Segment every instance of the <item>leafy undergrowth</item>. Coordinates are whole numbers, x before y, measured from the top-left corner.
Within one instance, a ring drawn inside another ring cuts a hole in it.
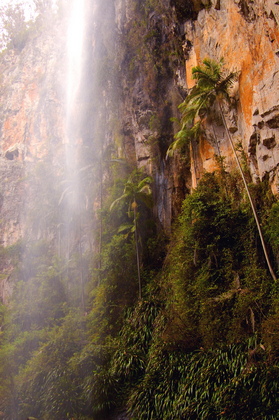
[[[195,191],[185,198],[180,216],[175,225],[168,244],[161,236],[156,237],[151,215],[144,207],[139,208],[140,227],[150,225],[150,230],[141,233],[141,251],[142,299],[138,299],[135,238],[118,228],[129,219],[126,211],[116,208],[114,218],[109,211],[103,211],[104,225],[101,269],[93,271],[85,312],[67,297],[59,267],[50,266],[53,257],[46,252],[33,259],[32,271],[26,273],[26,280],[18,283],[9,310],[1,310],[2,331],[0,357],[0,406],[6,420],[31,416],[45,420],[75,418],[81,420],[106,420],[124,411],[130,420],[255,419],[276,419],[279,415],[278,393],[279,389],[279,312],[278,285],[271,277],[266,265],[254,220],[239,179],[235,174],[220,173],[206,174]],[[263,183],[250,188],[259,213],[274,270],[278,251],[277,231],[279,222],[278,204]],[[107,201],[107,208],[123,190],[121,185]],[[1,254],[3,268],[5,258],[16,257],[14,249]],[[35,290],[38,301],[33,303]]]

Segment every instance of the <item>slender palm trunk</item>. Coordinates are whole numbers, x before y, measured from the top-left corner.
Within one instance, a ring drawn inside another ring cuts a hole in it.
[[[141,284],[140,265],[139,249],[138,242],[137,222],[136,217],[137,216],[136,209],[136,205],[134,208],[134,216],[135,234],[134,232],[135,238],[136,253],[137,263],[138,282],[139,292],[139,299],[143,298],[142,297]]]
[[[256,211],[247,183],[240,163],[234,146],[230,132],[229,132],[223,110],[222,106],[219,101],[218,103],[219,107],[221,116],[222,118],[226,133],[233,151],[241,176],[242,177],[245,188],[253,213],[254,217],[258,230],[262,246],[267,264],[271,275],[274,281],[277,281],[277,279],[272,268],[269,257],[267,251],[264,239],[262,234],[262,230],[260,225]]]
[[[99,249],[99,255],[98,270],[99,268],[98,277],[98,286],[100,285],[101,281],[102,258],[103,236],[103,223],[102,214],[100,214],[100,230]],[[100,169],[100,209],[104,208],[103,207],[103,146],[101,149]]]
[[[78,208],[79,210],[79,234],[78,232],[79,237],[78,240],[79,240],[78,244],[79,256],[79,268],[80,276],[81,296],[81,307],[83,312],[85,312],[85,301],[84,286],[83,257],[82,247],[81,243],[82,239],[82,222],[81,217],[82,219],[81,212],[81,208],[79,204]]]
[[[195,177],[196,184],[197,186],[200,176],[198,169],[198,167],[196,163],[198,161],[197,156],[196,149],[195,151],[196,143],[196,139],[191,139],[190,144],[191,150],[192,152],[193,166]]]
[[[84,281],[83,264],[83,260],[81,243],[81,239],[80,237],[79,244],[79,257],[80,275],[81,295],[81,307],[83,312],[85,312],[85,300],[84,285]]]

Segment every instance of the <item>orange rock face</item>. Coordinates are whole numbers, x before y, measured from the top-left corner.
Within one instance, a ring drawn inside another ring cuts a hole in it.
[[[266,173],[270,174],[275,192],[278,179],[276,166],[279,161],[279,134],[277,125],[275,108],[279,103],[279,28],[277,19],[279,8],[272,0],[264,2],[257,0],[249,3],[249,8],[246,16],[244,16],[237,1],[231,0],[222,0],[220,9],[211,8],[200,12],[194,24],[185,23],[186,40],[190,41],[193,47],[186,65],[188,87],[191,87],[190,77],[191,69],[196,62],[201,63],[203,59],[208,57],[217,60],[224,59],[226,70],[239,72],[239,80],[233,92],[237,101],[237,108],[235,117],[237,121],[237,129],[234,134],[235,141],[241,140],[243,146],[251,161],[251,168],[254,178],[262,178]],[[214,165],[209,165],[210,158],[207,153],[204,161],[204,153],[201,148],[200,157],[204,170],[214,170]],[[251,155],[251,138],[255,130],[259,130],[258,143],[253,149],[254,156]],[[273,147],[268,149],[265,145],[265,139],[274,138]],[[229,148],[224,142],[220,152],[228,152]],[[267,115],[271,113],[273,123],[268,123]],[[211,147],[211,160],[217,149]],[[232,155],[228,159],[232,161]]]
[[[32,161],[43,158],[48,152],[55,139],[65,137],[63,123],[64,119],[62,110],[65,102],[65,89],[63,61],[63,41],[55,44],[55,37],[47,34],[38,38],[32,43],[28,43],[24,49],[19,53],[12,50],[7,51],[0,65],[1,69],[3,93],[0,98],[1,114],[1,144],[0,148],[2,157],[11,160],[15,159],[21,161],[27,160]]]
[[[6,246],[12,245],[24,236],[25,225],[24,212],[29,192],[28,176],[30,179],[30,167],[34,167],[47,156],[51,155],[54,163],[59,158],[65,135],[64,119],[62,111],[65,99],[62,74],[66,72],[63,68],[63,42],[55,44],[55,37],[51,34],[46,34],[29,43],[19,52],[9,50],[2,54],[0,65],[1,77],[0,118],[0,180],[1,190],[0,209],[1,213],[0,234],[0,244]]]

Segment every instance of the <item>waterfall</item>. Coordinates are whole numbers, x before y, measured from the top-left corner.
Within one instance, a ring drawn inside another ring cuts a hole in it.
[[[3,153],[0,157],[0,179],[2,186],[0,197],[0,208],[5,225],[0,227],[6,236],[1,241],[8,249],[2,249],[2,269],[5,277],[0,286],[6,288],[7,302],[12,301],[9,311],[9,323],[5,331],[7,346],[0,339],[0,379],[4,385],[0,395],[0,418],[3,411],[7,419],[14,420],[27,417],[42,418],[43,410],[49,418],[76,418],[76,402],[67,397],[67,390],[61,405],[60,377],[68,390],[73,385],[68,361],[86,345],[87,317],[90,307],[86,298],[97,283],[92,273],[97,265],[94,258],[97,247],[96,232],[96,209],[100,209],[100,181],[99,146],[104,136],[104,105],[100,104],[100,97],[104,103],[103,85],[97,81],[98,59],[104,52],[100,45],[103,41],[96,35],[102,23],[100,11],[94,15],[100,2],[93,0],[72,0],[60,4],[66,15],[53,16],[53,21],[47,10],[45,26],[31,30],[30,40],[26,34],[26,42],[19,51],[8,51],[4,59],[3,79],[7,87],[3,101],[2,148]],[[80,392],[83,376],[77,375],[76,391]],[[85,374],[94,370],[89,357]],[[0,330],[3,321],[0,304]],[[18,381],[17,376],[20,371],[23,377]],[[48,0],[37,4],[49,5]],[[60,346],[69,347],[65,353]],[[48,364],[49,351],[53,353]],[[46,364],[38,359],[45,357]],[[94,22],[95,17],[98,22],[98,29]],[[5,380],[11,376],[11,383]]]
[[[80,132],[81,119],[80,119],[82,96],[81,82],[83,69],[83,65],[85,28],[85,0],[73,0],[72,2],[67,34],[67,80],[66,103],[66,142],[65,146],[66,172],[70,184],[68,187],[73,189],[70,194],[72,197],[72,205],[77,208],[80,206],[79,199],[79,191],[81,187],[79,183],[79,150],[82,145],[82,140]]]
[[[76,100],[80,85],[82,70],[82,63],[85,22],[85,0],[73,0],[72,2],[70,15],[67,34],[67,73],[67,123],[69,126],[69,119],[73,116],[74,106]]]
[[[83,94],[82,79],[84,72],[84,46],[86,22],[86,18],[85,14],[86,4],[86,0],[72,0],[70,11],[67,34],[67,61],[65,121],[65,133],[64,148],[65,152],[64,173],[60,198],[58,203],[61,214],[60,233],[59,237],[60,245],[60,256],[64,262],[65,266],[69,265],[72,257],[75,255],[77,268],[77,281],[82,289],[78,292],[81,296],[81,308],[85,308],[84,295],[84,278],[83,255],[86,246],[84,242],[86,234],[85,229],[85,215],[88,208],[88,198],[83,184],[85,181],[85,174],[89,168],[83,167],[84,163],[81,156],[83,147],[82,126],[82,113],[84,110],[83,102],[84,102]],[[67,274],[70,270],[67,266]]]

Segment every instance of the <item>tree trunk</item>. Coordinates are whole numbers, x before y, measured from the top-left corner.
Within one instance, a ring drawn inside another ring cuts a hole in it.
[[[100,285],[101,281],[102,258],[103,235],[103,217],[101,213],[100,215],[100,230],[99,249],[99,253],[98,272],[98,286]],[[102,211],[103,205],[103,146],[101,149],[100,169],[100,208]]]
[[[138,240],[137,224],[136,215],[137,217],[136,208],[136,204],[134,207],[134,216],[135,234],[135,243],[136,249],[137,267],[138,278],[139,296],[140,301],[142,297],[141,284],[140,265],[139,249],[138,242]]]
[[[233,143],[232,138],[228,129],[226,121],[223,110],[222,105],[218,102],[219,107],[225,130],[231,146],[238,166],[248,197],[253,213],[254,217],[257,227],[261,242],[265,257],[270,273],[274,281],[277,281],[277,279],[272,268],[269,257],[267,251],[261,228],[256,211],[247,183],[240,163]]]

